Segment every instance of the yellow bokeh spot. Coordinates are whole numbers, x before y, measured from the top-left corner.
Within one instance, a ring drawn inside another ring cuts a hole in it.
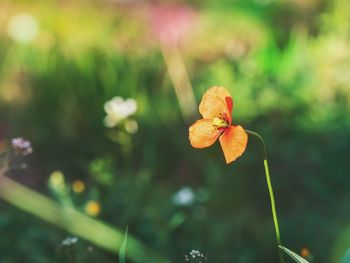
[[[51,173],[50,177],[49,181],[50,179],[50,183],[53,187],[57,188],[60,188],[64,186],[64,176],[62,172],[60,171],[55,171]]]
[[[72,185],[72,188],[75,193],[80,193],[84,191],[85,189],[85,185],[83,181],[79,180],[75,180]]]
[[[86,206],[85,209],[85,211],[88,215],[93,216],[97,216],[100,212],[101,210],[100,203],[96,201],[89,201]]]

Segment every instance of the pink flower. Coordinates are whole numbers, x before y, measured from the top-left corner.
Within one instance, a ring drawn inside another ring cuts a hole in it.
[[[157,38],[162,44],[171,46],[175,45],[186,37],[190,31],[194,21],[195,17],[195,11],[189,7],[184,5],[158,5],[150,7],[150,18],[151,28],[154,34]]]

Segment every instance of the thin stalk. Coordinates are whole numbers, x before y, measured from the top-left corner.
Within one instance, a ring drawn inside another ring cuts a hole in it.
[[[163,44],[160,47],[164,59],[167,66],[168,73],[171,81],[175,90],[176,96],[177,96],[184,119],[186,119],[193,114],[196,110],[196,102],[195,97],[189,76],[187,69],[181,55],[180,51],[176,45],[172,46],[167,46]]]
[[[248,130],[246,130],[247,133],[256,136],[261,142],[263,146],[264,156],[264,162],[263,160],[265,170],[266,180],[268,188],[271,206],[272,215],[275,229],[276,238],[277,244],[277,249],[281,244],[282,246],[281,240],[279,226],[276,209],[274,193],[271,181],[267,157],[267,150],[266,145],[263,139],[258,133]],[[281,263],[284,263],[284,259],[282,251],[278,249],[280,260]]]

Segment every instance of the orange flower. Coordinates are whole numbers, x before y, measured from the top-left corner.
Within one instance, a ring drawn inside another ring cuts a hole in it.
[[[240,126],[232,126],[232,113],[233,103],[232,98],[228,90],[222,87],[217,86],[211,88],[205,93],[199,106],[199,111],[203,118],[204,119],[197,120],[189,129],[189,138],[191,145],[195,148],[203,148],[211,146],[219,137],[219,139],[225,158],[227,164],[232,162],[242,155],[246,148],[248,140],[248,136],[245,130]]]

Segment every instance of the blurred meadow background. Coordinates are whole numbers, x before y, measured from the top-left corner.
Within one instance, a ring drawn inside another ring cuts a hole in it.
[[[209,149],[197,150],[191,147],[188,140],[188,126],[199,117],[197,106],[203,93],[211,86],[220,85],[229,89],[234,100],[233,122],[261,134],[267,143],[272,180],[274,186],[283,244],[313,262],[350,263],[350,178],[349,174],[350,124],[350,0],[243,0],[143,1],[133,0],[49,1],[1,0],[0,5],[0,153],[10,148],[11,138],[22,137],[32,142],[33,154],[11,161],[13,165],[27,164],[25,169],[9,169],[0,180],[0,262],[117,262],[127,228],[126,262],[183,262],[190,251],[199,250],[212,263],[277,262],[277,251],[262,161],[261,145],[251,136],[245,154],[230,166],[226,165],[219,143]]]

